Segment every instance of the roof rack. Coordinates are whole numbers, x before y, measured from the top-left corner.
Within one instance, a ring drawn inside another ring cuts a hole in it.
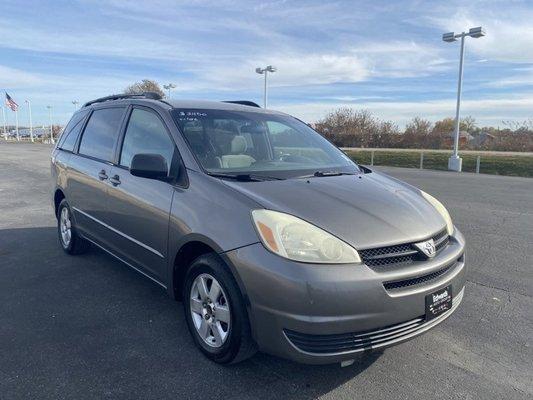
[[[256,103],[251,101],[243,100],[237,100],[235,101],[223,101],[221,102],[228,103],[237,104],[254,107],[260,108],[260,106]]]
[[[102,102],[122,99],[139,98],[143,98],[157,100],[161,100],[163,97],[156,92],[151,92],[147,91],[142,93],[124,94],[119,94],[102,97],[88,102],[83,105],[83,108],[93,104]]]

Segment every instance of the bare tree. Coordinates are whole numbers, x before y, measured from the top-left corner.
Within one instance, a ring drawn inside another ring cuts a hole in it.
[[[406,148],[422,148],[427,147],[430,140],[430,135],[432,131],[432,124],[430,121],[417,116],[407,123],[404,132],[400,141],[399,146]]]
[[[516,131],[520,130],[521,131],[533,131],[533,118],[529,118],[529,119],[522,121],[506,120],[502,121],[503,125],[509,127],[510,130]]]
[[[152,80],[144,79],[141,81],[133,84],[127,87],[124,91],[124,93],[129,94],[141,93],[149,91],[158,93],[161,97],[165,97],[165,94],[158,83]]]
[[[429,121],[421,118],[417,116],[410,121],[406,125],[405,132],[403,133],[407,134],[422,135],[426,135],[430,134],[432,127],[432,123]]]
[[[453,133],[455,123],[453,118],[445,118],[443,119],[435,122],[432,132],[433,135],[448,135],[452,133]]]
[[[460,121],[460,130],[463,130],[470,133],[471,132],[476,128],[476,123],[475,119],[471,116],[463,117]]]
[[[376,118],[367,110],[355,110],[348,108],[341,108],[331,112],[327,115],[315,125],[316,129],[332,142],[339,146],[350,147],[365,147],[386,146],[390,144],[392,135],[398,134],[398,129],[396,125],[391,122],[384,122]]]
[[[339,147],[389,147],[431,149],[449,149],[455,126],[453,118],[445,118],[434,123],[417,116],[407,123],[404,132],[400,132],[398,128],[393,122],[380,120],[367,110],[356,110],[348,108],[340,108],[332,111],[314,125],[315,129]],[[489,127],[477,127],[475,119],[469,116],[460,120],[460,130],[468,132],[476,137],[481,135],[482,140],[472,140],[462,146],[466,148],[478,150],[520,151],[533,151],[533,119],[522,121],[503,121],[504,129]]]

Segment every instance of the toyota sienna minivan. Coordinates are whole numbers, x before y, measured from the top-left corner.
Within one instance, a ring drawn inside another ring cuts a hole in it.
[[[263,109],[248,101],[223,102],[165,100],[151,93],[109,96],[86,103],[70,120],[52,153],[53,204],[57,218],[59,243],[67,254],[80,254],[93,244],[164,288],[171,297],[182,301],[189,330],[198,348],[210,359],[219,363],[234,363],[251,356],[257,350],[305,363],[320,364],[338,362],[348,366],[360,352],[379,349],[406,341],[438,325],[453,313],[463,298],[465,282],[465,242],[444,206],[428,193],[355,162],[303,122],[284,113]]]

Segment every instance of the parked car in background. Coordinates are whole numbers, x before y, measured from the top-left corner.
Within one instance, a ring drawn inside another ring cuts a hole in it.
[[[249,102],[166,101],[151,92],[140,95],[117,95],[91,101],[74,114],[52,153],[53,205],[57,218],[59,243],[67,254],[80,254],[92,243],[166,289],[169,295],[183,302],[187,324],[197,346],[209,359],[221,363],[239,362],[258,350],[306,363],[351,363],[359,352],[383,348],[408,340],[436,326],[452,314],[463,298],[465,282],[465,241],[444,206],[428,193],[386,175],[358,165],[303,122],[279,112],[262,109]]]

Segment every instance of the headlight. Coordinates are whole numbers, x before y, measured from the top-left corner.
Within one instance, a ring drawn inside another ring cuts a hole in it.
[[[442,216],[446,222],[447,232],[450,236],[452,234],[454,229],[453,227],[453,223],[449,213],[442,203],[435,198],[429,194],[423,191],[421,191],[421,193],[425,199],[431,203]]]
[[[357,251],[343,241],[315,226],[294,216],[279,212],[268,210],[253,210],[252,215],[255,226],[263,244],[267,249],[281,256],[292,260],[310,263],[328,263],[332,264],[343,263],[360,263],[361,261]]]

